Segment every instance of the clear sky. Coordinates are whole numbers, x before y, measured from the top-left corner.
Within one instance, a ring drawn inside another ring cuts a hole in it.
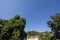
[[[26,18],[26,26],[25,30],[26,32],[30,30],[32,30],[40,32],[46,31],[50,31],[50,29],[47,24],[46,22],[50,19],[50,16],[55,14],[56,13],[60,13],[60,0],[0,0],[0,20],[1,18],[4,19],[9,19],[13,17],[14,15],[18,14],[22,17]]]

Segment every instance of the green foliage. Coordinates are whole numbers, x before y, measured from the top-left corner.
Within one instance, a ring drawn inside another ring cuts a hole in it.
[[[56,13],[58,14],[51,16],[51,20],[47,22],[47,23],[51,29],[53,33],[54,32],[55,33],[54,37],[59,38],[60,37],[59,33],[60,29],[60,13]]]
[[[0,19],[0,40],[20,40],[20,37],[24,34],[25,34],[24,30],[26,23],[26,19],[25,18],[21,18],[19,15],[15,15],[12,19],[8,20],[6,20]],[[21,31],[22,31],[22,32],[21,33]],[[23,37],[24,37],[24,36],[23,35]]]
[[[51,16],[51,20],[47,22],[49,26],[52,30],[53,31],[60,31],[60,14],[55,14],[57,15]]]
[[[39,38],[39,40],[41,39],[42,40],[50,40],[50,34],[52,33],[45,31],[47,32],[38,32],[34,31],[31,31],[27,32],[27,34],[28,38],[32,36],[38,36]]]
[[[27,32],[27,35],[30,36],[35,36],[39,34],[38,32],[34,31],[31,31]]]

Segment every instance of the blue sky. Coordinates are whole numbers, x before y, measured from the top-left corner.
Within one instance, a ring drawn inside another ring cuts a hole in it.
[[[55,14],[56,13],[60,13],[60,0],[0,0],[0,19],[9,19],[13,17],[14,15],[18,14],[22,17],[26,18],[26,26],[25,30],[26,32],[30,30],[41,32],[46,31],[50,31],[50,29],[47,24],[46,22],[50,19],[50,16]]]

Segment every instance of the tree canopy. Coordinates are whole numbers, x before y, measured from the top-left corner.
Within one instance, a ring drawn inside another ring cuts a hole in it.
[[[25,36],[22,34],[26,34],[24,30],[26,23],[26,19],[25,18],[21,18],[19,15],[15,15],[14,17],[8,20],[0,19],[0,40],[19,40]]]
[[[39,39],[44,40],[50,40],[50,37],[51,33],[47,31],[43,32],[32,31],[28,31],[27,34],[28,38],[30,38],[32,36],[38,36],[38,40],[41,40]]]
[[[37,36],[39,33],[40,32],[32,31],[28,31],[27,34],[29,36]]]
[[[51,19],[47,22],[49,27],[51,28],[52,32],[54,32],[57,38],[59,38],[60,37],[59,32],[60,34],[60,13],[58,13],[50,17]]]

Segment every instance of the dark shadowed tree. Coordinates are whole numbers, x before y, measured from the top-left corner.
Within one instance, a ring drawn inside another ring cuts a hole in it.
[[[49,27],[50,27],[52,32],[54,32],[54,34],[55,38],[56,38],[60,39],[60,13],[56,13],[58,14],[51,16],[51,21],[50,19],[47,23]]]

